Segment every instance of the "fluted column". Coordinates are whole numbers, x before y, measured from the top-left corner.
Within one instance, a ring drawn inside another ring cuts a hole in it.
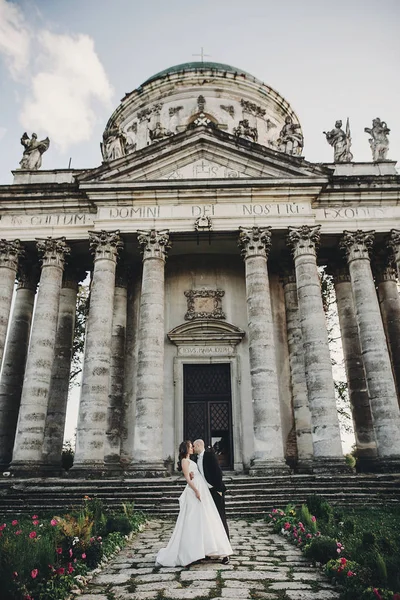
[[[400,298],[397,283],[397,274],[396,270],[390,263],[390,257],[383,257],[381,261],[378,261],[373,264],[373,271],[375,278],[379,304],[390,355],[394,378],[396,386],[398,402],[400,406]]]
[[[343,468],[344,462],[336,403],[331,361],[325,315],[322,302],[320,281],[316,261],[316,251],[320,241],[319,226],[311,227],[307,226],[289,227],[288,244],[292,248],[295,264],[298,300],[300,317],[309,405],[311,413],[314,463],[313,470],[339,468]]]
[[[296,471],[300,473],[309,472],[312,468],[313,450],[311,428],[311,415],[309,407],[307,385],[306,380],[303,347],[298,304],[296,277],[294,269],[286,269],[282,277],[283,290],[284,290],[290,369],[293,404],[298,455],[298,463]]]
[[[29,470],[37,468],[42,458],[44,431],[55,346],[58,312],[65,257],[70,251],[64,238],[48,238],[37,242],[38,250],[42,257],[42,265],[39,288],[37,298],[26,365],[16,437],[11,468],[15,470]]]
[[[372,248],[374,233],[359,230],[355,232],[345,231],[340,246],[345,250],[349,267],[361,347],[377,445],[378,456],[380,460],[382,469],[388,468],[391,462],[397,463],[400,459],[400,414],[395,385],[383,325],[371,270],[369,252]]]
[[[369,463],[377,456],[377,450],[370,405],[364,370],[355,309],[349,271],[347,265],[338,262],[331,265],[330,271],[332,272],[336,296],[345,368],[348,386],[348,392],[352,415],[356,443],[357,461],[357,469],[362,471],[369,469]]]
[[[0,241],[0,365],[1,367],[5,344],[14,286],[18,265],[19,257],[23,254],[23,250],[19,240],[9,241],[2,239]]]
[[[122,245],[118,231],[110,232],[102,231],[100,232],[89,232],[90,238],[90,247],[95,256],[94,261],[94,270],[90,298],[90,305],[87,326],[80,404],[79,410],[75,458],[73,470],[85,472],[104,468],[104,450],[109,389],[113,309],[114,303],[115,275],[118,252]]]
[[[64,274],[60,297],[54,358],[45,428],[42,463],[45,469],[56,474],[61,468],[61,459],[64,435],[69,386],[69,382],[74,334],[77,297],[79,281],[85,278],[86,272],[72,264],[66,267]]]
[[[165,473],[165,468],[163,460],[163,401],[164,377],[164,274],[167,251],[170,245],[168,231],[151,231],[139,231],[138,240],[143,252],[143,268],[138,336],[138,356],[136,394],[136,412],[134,442],[134,456],[132,467],[140,474],[156,475]]]
[[[37,264],[30,260],[22,260],[19,265],[17,276],[18,283],[3,363],[2,374],[0,384],[0,469],[5,470],[11,462],[21,398],[33,310],[36,289],[39,277],[39,269]]]
[[[391,249],[396,266],[397,269],[398,279],[400,279],[400,230],[392,229],[389,236],[388,245]]]
[[[271,229],[254,227],[250,229],[240,228],[239,244],[245,263],[246,293],[247,303],[250,370],[252,395],[254,432],[254,456],[250,474],[270,473],[275,471],[280,472],[288,468],[284,460],[284,450],[282,436],[279,393],[276,364],[267,260],[271,245]]]
[[[123,424],[124,394],[125,354],[126,331],[127,321],[127,282],[126,269],[117,267],[112,326],[110,379],[109,401],[107,419],[107,424],[105,444],[105,462],[111,469],[120,468],[121,437]]]

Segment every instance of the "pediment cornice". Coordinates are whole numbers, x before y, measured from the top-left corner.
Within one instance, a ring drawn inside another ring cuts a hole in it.
[[[183,345],[210,344],[214,345],[223,344],[236,345],[241,342],[245,334],[243,330],[225,321],[214,321],[202,319],[192,321],[183,323],[170,331],[167,335],[168,339],[177,346]]]

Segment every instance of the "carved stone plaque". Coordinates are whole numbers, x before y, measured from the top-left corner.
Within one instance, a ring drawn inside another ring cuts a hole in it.
[[[222,297],[224,296],[225,292],[221,290],[189,290],[184,292],[188,303],[188,310],[185,316],[185,320],[202,319],[226,319],[225,315],[222,310]]]

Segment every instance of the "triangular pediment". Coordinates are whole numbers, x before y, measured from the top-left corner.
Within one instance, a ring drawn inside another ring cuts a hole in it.
[[[294,157],[243,139],[235,137],[225,132],[204,127],[200,127],[194,130],[186,131],[115,160],[104,164],[100,167],[84,173],[79,179],[84,183],[95,182],[123,183],[147,181],[180,181],[204,179],[210,180],[233,179],[278,179],[327,177],[331,173],[328,168],[310,163],[299,157]]]
[[[227,344],[236,345],[240,343],[245,334],[243,330],[234,325],[222,320],[217,320],[197,319],[192,321],[183,323],[170,331],[167,335],[170,341],[178,346],[182,345],[213,344]]]

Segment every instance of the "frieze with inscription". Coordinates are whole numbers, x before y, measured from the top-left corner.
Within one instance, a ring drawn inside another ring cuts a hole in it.
[[[228,356],[234,354],[235,350],[234,346],[216,345],[212,346],[202,345],[196,345],[192,346],[178,346],[178,355],[193,356],[202,356],[219,355]]]

